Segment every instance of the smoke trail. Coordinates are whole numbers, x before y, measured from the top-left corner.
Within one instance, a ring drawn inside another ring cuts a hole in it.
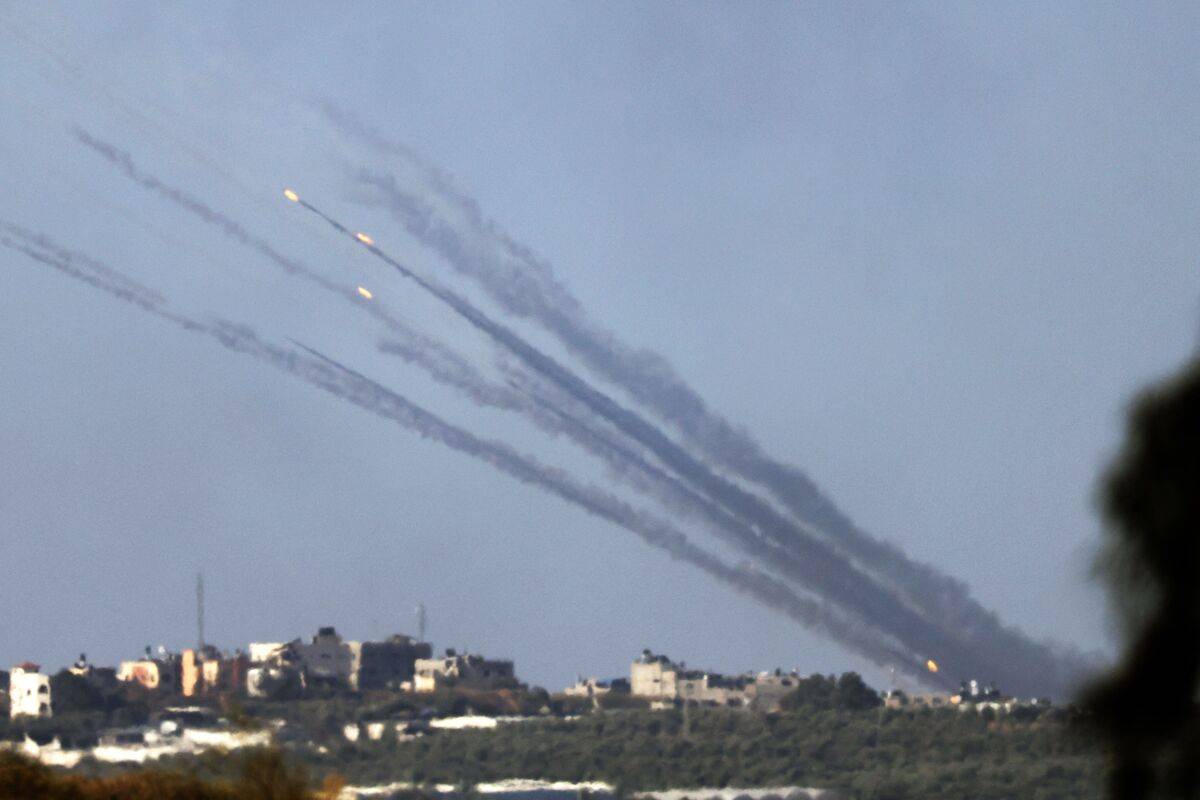
[[[767,562],[763,565],[776,570],[857,615],[877,621],[918,652],[933,654],[960,674],[1000,673],[1009,688],[1035,693],[1052,684],[1057,693],[1058,682],[1046,677],[1060,673],[1049,658],[1020,661],[1021,647],[988,647],[994,642],[978,640],[971,628],[942,627],[944,618],[920,616],[828,548],[777,513],[772,506],[715,473],[680,448],[654,426],[592,387],[554,360],[537,350],[504,326],[491,320],[464,298],[428,278],[420,276],[370,243],[359,241],[349,229],[303,200],[296,201],[340,232],[365,245],[369,251],[440,300],[490,338],[651,451],[679,475],[747,522],[758,526],[771,540],[794,551],[786,563]],[[345,295],[348,290],[339,288],[245,231],[240,225],[192,197],[137,169],[129,155],[77,128],[76,138],[112,162],[128,177],[228,233],[236,241],[263,254],[288,271]],[[387,322],[386,315],[372,304],[364,307]],[[745,545],[753,550],[756,543],[748,540]],[[958,641],[965,634],[969,644]]]
[[[0,246],[7,247],[191,332],[208,335],[229,350],[251,356],[372,413],[391,420],[412,431],[488,463],[520,481],[537,486],[639,536],[643,541],[705,572],[763,604],[832,637],[880,665],[912,661],[913,657],[884,635],[833,611],[830,607],[799,595],[782,583],[747,566],[731,566],[689,541],[686,536],[668,523],[630,505],[604,490],[577,482],[563,471],[543,464],[501,442],[480,438],[341,364],[302,345],[315,359],[264,342],[248,327],[224,321],[204,323],[167,310],[162,302],[147,302],[141,293],[151,291],[105,266],[102,273],[90,273],[75,262],[98,265],[94,260],[75,256],[41,236],[18,241],[0,233]]]
[[[456,353],[440,344],[418,338],[383,340],[378,348],[383,352],[399,356],[409,363],[421,367],[436,381],[460,390],[478,404],[522,413],[544,431],[553,435],[566,434],[579,446],[605,463],[611,473],[643,494],[652,497],[669,509],[684,516],[701,519],[718,537],[786,574],[802,570],[790,552],[764,541],[755,530],[619,442],[611,434],[596,429],[577,417],[563,410],[561,400],[550,400],[543,396],[548,387],[539,385],[533,376],[515,367],[506,367],[511,383],[507,386],[491,383],[472,365]],[[928,677],[918,661],[895,664],[924,680]]]
[[[874,620],[917,652],[934,653],[962,674],[1001,673],[1009,686],[1022,693],[1043,691],[1060,670],[1052,659],[1022,664],[1012,663],[1012,651],[985,647],[993,642],[962,642],[954,632],[941,627],[941,620],[922,617],[829,548],[821,540],[813,538],[757,496],[722,477],[674,443],[657,428],[582,380],[567,368],[528,343],[509,328],[491,319],[461,296],[406,267],[369,240],[365,240],[306,201],[297,201],[340,232],[359,241],[368,251],[437,298],[524,363],[647,448],[685,480],[734,513],[760,529],[769,538],[793,552],[787,565],[769,564],[788,567],[788,575],[816,593],[865,618]],[[1061,690],[1057,682],[1052,691]]]
[[[790,511],[822,532],[842,551],[890,583],[927,614],[963,631],[973,642],[987,642],[995,652],[1021,653],[1033,663],[1056,664],[1056,673],[1068,668],[1049,647],[1034,643],[1017,630],[1004,626],[996,615],[972,598],[966,585],[928,565],[911,560],[902,550],[861,530],[819,490],[815,483],[800,469],[767,456],[749,434],[708,409],[702,398],[676,374],[669,362],[654,352],[632,349],[589,318],[579,302],[555,279],[550,266],[484,216],[477,202],[462,193],[447,176],[403,147],[388,142],[339,109],[322,103],[326,116],[340,129],[380,151],[396,155],[415,167],[450,213],[445,213],[413,192],[402,189],[393,178],[363,168],[356,176],[360,183],[377,191],[380,205],[386,206],[411,235],[440,253],[457,271],[478,281],[506,311],[539,322],[597,374],[616,383],[678,430],[686,442],[732,473],[763,486]]]

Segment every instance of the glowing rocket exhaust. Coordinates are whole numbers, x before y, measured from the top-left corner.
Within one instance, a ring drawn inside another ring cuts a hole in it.
[[[354,235],[357,240],[366,245],[373,246],[375,243],[372,237],[362,232],[356,232]]]
[[[285,188],[283,192],[284,195],[289,201],[298,203],[300,199],[298,195],[294,191],[289,188]]]
[[[932,659],[926,661],[925,665],[928,671],[932,673],[939,673],[939,667],[937,662]]]
[[[362,297],[368,300],[373,299],[373,293],[367,289],[361,286],[357,286],[357,293]]]

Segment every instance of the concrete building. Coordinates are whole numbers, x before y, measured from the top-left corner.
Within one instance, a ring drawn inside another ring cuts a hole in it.
[[[302,672],[307,687],[318,683],[353,689],[357,689],[361,655],[361,643],[344,641],[333,626],[320,627],[308,643],[298,639],[285,643],[249,643],[249,659],[252,670],[266,664],[276,671],[297,668]]]
[[[308,643],[298,639],[285,643],[250,643],[249,648],[249,668],[256,671],[255,683],[265,691],[269,685],[277,683],[292,669],[300,669],[305,689],[319,683],[354,690],[398,688],[414,681],[416,660],[431,658],[432,646],[399,633],[379,642],[344,641],[334,627],[321,627]]]
[[[415,663],[414,691],[418,693],[432,692],[441,687],[454,686],[488,690],[515,684],[514,666],[512,661],[486,659],[479,655],[459,654],[449,648],[443,657],[418,659]]]
[[[631,664],[630,691],[632,696],[645,698],[653,700],[674,699],[678,696],[678,678],[682,668],[675,664],[666,656],[653,654],[650,650],[644,650],[641,656]]]
[[[778,709],[783,698],[795,690],[799,685],[801,677],[796,671],[784,672],[779,669],[772,672],[759,673],[745,686],[745,703],[757,710],[766,711],[772,711]]]
[[[185,649],[180,656],[180,680],[181,692],[186,698],[212,691],[238,691],[244,686],[249,664],[248,659],[240,652],[232,656],[224,655],[213,646],[206,646],[203,650]]]
[[[24,662],[13,667],[9,675],[9,685],[10,717],[15,718],[24,716],[37,717],[51,717],[52,711],[50,679],[48,675],[42,674],[38,665],[28,662]]]
[[[321,683],[357,689],[361,654],[361,646],[359,642],[345,642],[332,626],[320,627],[309,643],[299,642],[296,647],[306,678],[310,686],[316,683]]]
[[[253,642],[248,645],[248,654],[250,663],[254,665],[268,662],[285,648],[290,643],[282,642]]]
[[[569,697],[599,698],[612,692],[613,688],[611,684],[593,677],[586,678],[580,677],[576,683],[564,689],[563,695]]]
[[[363,642],[359,649],[359,671],[357,680],[358,688],[365,690],[374,689],[398,689],[403,684],[413,681],[417,659],[428,659],[432,657],[432,646],[428,643],[420,642],[406,635],[396,634],[381,642]]]
[[[958,705],[959,701],[956,697],[944,692],[933,692],[907,693],[901,690],[891,690],[884,695],[884,706],[889,709],[943,708]]]
[[[125,682],[135,682],[152,691],[177,692],[180,688],[180,662],[178,656],[166,653],[161,647],[159,658],[151,657],[151,648],[146,647],[146,658],[121,662],[117,674],[117,680]]]
[[[258,643],[250,645],[251,660],[246,677],[246,689],[249,696],[256,697],[268,697],[279,698],[295,696],[307,688],[301,659],[298,648],[301,643],[297,640],[289,643]]]
[[[785,673],[779,670],[730,676],[698,670],[688,670],[681,664],[676,664],[667,657],[647,650],[631,665],[630,692],[633,696],[645,698],[656,704],[668,704],[683,702],[706,705],[749,707],[768,711],[777,708],[782,698],[799,686],[800,677],[795,673]]]

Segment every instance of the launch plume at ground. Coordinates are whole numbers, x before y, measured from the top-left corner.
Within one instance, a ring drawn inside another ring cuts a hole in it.
[[[352,175],[359,184],[375,193],[372,202],[388,209],[409,234],[441,254],[456,271],[477,281],[506,312],[535,321],[555,336],[594,373],[621,386],[629,395],[675,428],[687,443],[720,467],[767,490],[794,515],[821,533],[842,553],[904,594],[906,600],[924,613],[964,632],[974,644],[1011,659],[1035,663],[1059,693],[1079,666],[1076,658],[1038,643],[1002,623],[995,614],[979,604],[960,581],[907,557],[900,549],[861,530],[799,468],[770,457],[747,433],[715,413],[660,354],[627,346],[615,334],[592,321],[579,301],[555,278],[551,266],[484,216],[479,204],[455,186],[453,180],[410,150],[370,130],[352,115],[326,102],[320,105],[325,114],[338,128],[379,152],[402,160],[421,177],[410,186],[373,166],[362,167]]]
[[[318,216],[446,305],[570,399],[611,425],[635,447],[645,448],[663,467],[653,467],[628,446],[617,445],[555,412],[559,428],[569,428],[573,439],[674,511],[700,515],[710,527],[776,575],[839,605],[847,614],[864,619],[898,637],[912,652],[924,654],[897,665],[936,683],[949,683],[951,675],[979,674],[985,666],[1006,685],[1023,693],[1062,693],[1064,671],[1057,657],[1019,634],[1003,629],[995,618],[955,614],[932,614],[928,603],[916,602],[908,591],[903,599],[878,582],[879,571],[863,572],[829,544],[832,540],[811,535],[813,530],[779,513],[774,506],[719,474],[642,417],[586,383],[564,365],[535,348],[509,328],[489,318],[467,300],[431,278],[416,273],[384,252],[370,235],[349,229],[287,188],[284,197]],[[372,299],[365,287],[344,286],[311,270],[203,202],[139,169],[128,154],[79,129],[76,138],[115,165],[125,176],[226,233],[232,240],[259,253],[286,271],[345,297],[400,334],[407,328]],[[923,671],[923,660],[932,653],[953,669],[943,678]]]
[[[329,223],[335,230],[359,240],[369,252],[448,305],[452,310],[530,367],[651,451],[681,478],[748,523],[781,548],[786,557],[764,560],[764,565],[853,613],[871,620],[917,652],[935,652],[963,674],[972,674],[987,666],[1024,692],[1046,691],[1047,680],[1060,681],[1062,672],[1053,656],[1038,659],[1035,667],[1029,656],[1040,656],[1029,647],[1015,655],[1024,661],[1018,664],[1012,651],[1004,651],[995,639],[965,640],[960,635],[973,631],[946,629],[938,619],[920,615],[807,532],[781,515],[769,504],[714,472],[638,415],[592,387],[561,364],[535,348],[509,328],[494,321],[461,296],[417,274],[357,233],[302,199],[300,204]],[[753,552],[754,542],[742,541]],[[1051,691],[1062,691],[1060,682]]]

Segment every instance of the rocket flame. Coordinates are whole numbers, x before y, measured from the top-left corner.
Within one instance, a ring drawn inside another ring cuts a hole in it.
[[[373,294],[367,289],[361,286],[358,286],[357,289],[358,294],[364,298],[369,300],[373,298]]]
[[[931,659],[927,660],[925,665],[929,672],[933,673],[937,673],[939,671],[939,667],[936,661]]]
[[[299,202],[299,197],[293,190],[289,189],[285,189],[283,192],[285,198],[292,202]]]
[[[368,235],[361,232],[356,232],[355,236],[359,241],[367,245],[374,245],[375,243],[373,239]]]

